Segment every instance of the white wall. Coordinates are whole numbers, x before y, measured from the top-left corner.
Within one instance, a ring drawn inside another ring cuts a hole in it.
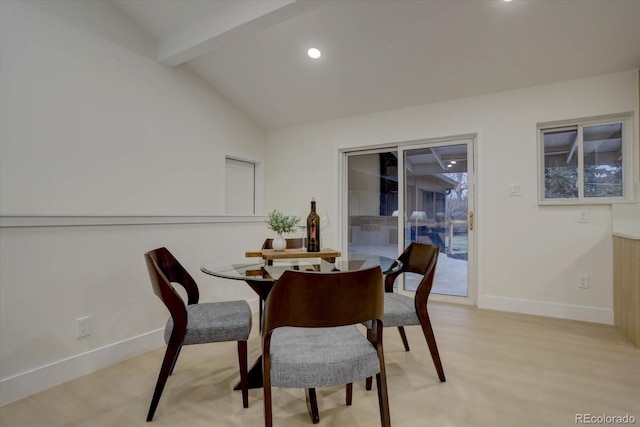
[[[167,68],[156,63],[154,42],[107,1],[1,2],[0,7],[0,121],[0,405],[164,344],[160,334],[169,313],[153,294],[143,258],[143,252],[165,245],[182,261],[201,286],[203,301],[230,299],[255,300],[255,295],[245,283],[212,278],[198,271],[204,260],[243,254],[247,249],[260,246],[269,233],[261,217],[223,218],[225,156],[264,160],[267,135],[185,67]],[[92,334],[87,338],[75,339],[75,318],[92,315]],[[90,221],[94,226],[58,226],[54,224],[75,224]],[[171,224],[161,224],[169,214]],[[121,215],[139,215],[128,219]]]
[[[3,404],[152,349],[165,344],[161,335],[169,313],[153,293],[143,256],[146,251],[161,246],[169,248],[199,284],[202,301],[245,299],[257,310],[257,297],[244,282],[219,279],[206,275],[200,271],[201,264],[209,260],[241,256],[249,248],[259,248],[267,234],[262,222],[155,225],[70,226],[64,227],[5,227],[0,229],[0,368],[3,376],[0,382],[0,397]],[[75,319],[91,315],[91,336],[75,339]]]
[[[169,68],[157,64],[154,45],[109,2],[22,2],[2,1],[1,35],[2,65],[1,74],[2,107],[0,186],[1,214],[134,214],[145,215],[224,214],[224,189],[214,184],[224,182],[225,154],[237,158],[259,158],[263,156],[266,133],[241,114],[186,67]],[[108,29],[119,34],[121,44],[106,38]],[[85,25],[94,21],[108,22],[103,28]]]
[[[537,123],[633,111],[637,109],[637,70],[626,72],[532,88],[335,120],[269,132],[266,177],[267,201],[285,210],[299,210],[313,194],[318,198],[318,210],[328,210],[334,219],[338,214],[339,175],[338,150],[473,133],[478,135],[477,205],[475,216],[478,235],[478,306],[612,324],[612,263],[611,206],[537,206]],[[520,183],[523,197],[507,197],[507,188],[510,183]],[[590,274],[590,290],[577,288],[577,274]],[[590,223],[578,223],[578,210],[588,210]],[[326,243],[335,245],[338,240],[338,229],[333,227]],[[279,163],[287,168],[275,168]]]

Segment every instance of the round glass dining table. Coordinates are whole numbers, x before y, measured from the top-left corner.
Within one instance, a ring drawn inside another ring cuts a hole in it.
[[[261,258],[242,258],[235,261],[222,260],[205,262],[201,267],[201,271],[212,276],[235,280],[241,280],[247,283],[260,297],[260,311],[259,316],[261,329],[263,303],[266,299],[271,289],[286,270],[324,272],[355,271],[377,266],[381,267],[383,275],[397,271],[402,267],[401,262],[395,259],[371,254],[350,254],[339,257],[334,263],[320,258],[280,259],[267,262]],[[262,373],[259,359],[249,371],[249,383],[250,388],[262,387]]]
[[[398,260],[382,256],[370,254],[350,254],[337,259],[334,263],[321,259],[306,258],[302,259],[279,259],[270,264],[259,258],[246,258],[236,261],[215,261],[205,262],[201,267],[201,271],[212,276],[230,279],[274,284],[283,273],[287,270],[327,272],[363,270],[374,266],[380,266],[384,275],[396,271],[402,267]]]
[[[244,258],[237,261],[215,261],[205,262],[201,267],[201,272],[217,277],[244,281],[260,296],[260,316],[262,313],[262,303],[267,297],[271,289],[281,275],[287,270],[325,272],[350,271],[360,270],[380,265],[383,275],[397,271],[401,268],[401,262],[395,259],[373,254],[349,254],[336,259],[332,262],[320,258],[280,259],[268,262],[260,258]]]
[[[337,259],[333,257],[329,259],[317,258],[294,258],[271,260],[265,260],[261,258],[246,258],[235,261],[215,261],[205,262],[201,267],[201,271],[212,276],[234,280],[243,280],[260,296],[259,309],[260,330],[262,330],[262,318],[263,304],[272,288],[283,273],[288,270],[322,272],[357,271],[377,266],[381,267],[383,275],[397,271],[402,267],[401,262],[395,259],[371,254],[348,254]],[[263,384],[262,367],[262,356],[259,356],[248,372],[248,388],[261,388]],[[315,389],[306,389],[309,413],[314,424],[319,422],[319,415]],[[233,388],[237,391],[241,388],[239,383]]]

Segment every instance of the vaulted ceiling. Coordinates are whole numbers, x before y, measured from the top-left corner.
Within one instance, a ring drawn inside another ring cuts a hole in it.
[[[415,0],[112,0],[115,5],[158,41],[157,60],[168,66],[186,66],[191,68],[231,102],[265,128],[272,129],[318,121],[443,101],[633,69],[640,68],[640,0]],[[322,51],[320,59],[310,59],[306,52],[312,46]]]

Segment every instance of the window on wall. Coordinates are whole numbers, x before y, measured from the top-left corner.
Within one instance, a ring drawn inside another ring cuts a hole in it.
[[[538,125],[539,139],[540,170],[539,191],[541,204],[598,204],[625,201],[632,197],[633,173],[632,159],[634,159],[631,132],[631,117],[627,115],[597,119],[585,119],[569,122]]]
[[[233,159],[234,158],[225,158],[225,213],[230,214],[255,214],[255,199],[256,167],[255,163]]]

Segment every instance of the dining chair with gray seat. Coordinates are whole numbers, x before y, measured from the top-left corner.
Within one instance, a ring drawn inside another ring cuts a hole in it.
[[[238,355],[241,383],[243,406],[248,408],[247,349],[247,344],[252,324],[252,312],[246,300],[199,303],[199,290],[195,281],[168,249],[163,247],[147,252],[144,256],[154,292],[162,301],[171,313],[165,327],[164,338],[167,346],[147,417],[147,422],[152,420],[168,378],[172,374],[182,346],[187,345],[220,342],[237,341]],[[187,295],[187,305],[176,290],[174,284],[182,285]]]
[[[262,332],[265,422],[266,427],[273,427],[272,387],[302,388],[307,390],[307,401],[311,412],[314,405],[317,412],[314,388],[346,384],[346,405],[352,405],[352,382],[376,375],[381,423],[383,427],[390,427],[390,418],[383,350],[382,324],[384,297],[381,268],[377,266],[357,271],[322,273],[318,272],[286,271],[273,287],[265,303],[264,323]],[[372,332],[366,336],[354,325],[371,320]],[[319,418],[312,413],[313,423],[319,422]]]
[[[385,275],[385,306],[383,323],[385,327],[397,327],[406,352],[410,350],[404,326],[420,325],[428,346],[440,381],[445,382],[446,380],[429,315],[427,303],[433,284],[440,248],[434,245],[415,243],[410,244],[398,258],[402,265],[400,270]],[[399,276],[407,273],[414,273],[421,276],[414,298],[394,291],[394,283]],[[371,380],[369,377],[366,384],[366,389],[371,389]]]

